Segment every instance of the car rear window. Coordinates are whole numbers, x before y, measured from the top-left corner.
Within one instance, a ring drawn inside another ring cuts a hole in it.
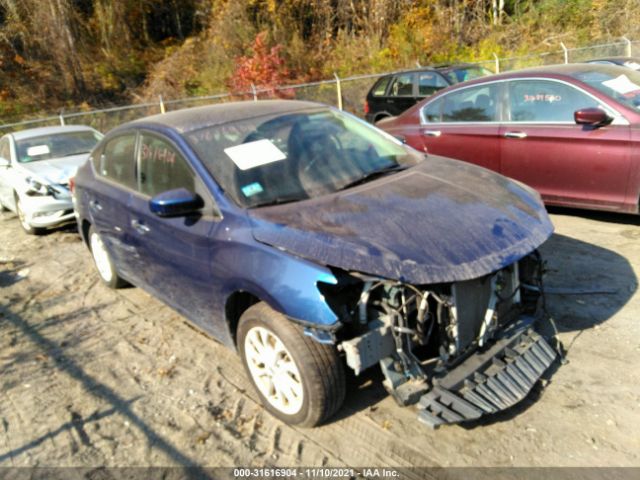
[[[392,77],[390,76],[389,76],[379,79],[372,89],[372,95],[375,96],[383,96],[385,93],[388,85]]]

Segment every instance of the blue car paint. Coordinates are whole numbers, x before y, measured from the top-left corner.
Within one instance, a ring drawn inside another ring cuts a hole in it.
[[[195,157],[188,145],[170,129],[160,128],[156,125],[137,124],[137,128],[155,131],[173,140],[206,186],[220,213],[220,217],[213,219],[200,219],[190,226],[183,225],[185,217],[161,218],[151,214],[149,206],[150,199],[97,177],[91,161],[79,168],[76,178],[76,190],[80,230],[85,220],[95,227],[103,239],[120,275],[126,280],[154,295],[185,316],[197,326],[226,345],[233,346],[234,340],[225,315],[226,302],[233,293],[241,291],[249,293],[264,301],[293,320],[331,330],[339,325],[335,314],[324,301],[316,285],[317,281],[336,282],[329,268],[293,256],[288,253],[255,241],[252,235],[250,223],[245,211],[233,205]],[[110,192],[109,197],[101,193],[102,203],[111,204],[109,212],[114,214],[111,222],[90,206],[99,192]],[[148,227],[150,232],[142,235],[131,226],[134,219]],[[124,129],[119,129],[104,137],[106,142]],[[117,221],[118,232],[114,227],[113,220]]]
[[[405,171],[344,191],[295,203],[250,210],[249,214],[254,220],[254,235],[257,240],[317,262],[414,284],[430,284],[469,280],[489,274],[515,262],[533,251],[551,236],[553,227],[537,195],[501,176],[482,168],[440,157],[430,156],[427,160]],[[472,186],[468,181],[471,177],[476,181]]]
[[[185,218],[159,218],[150,213],[148,198],[97,178],[91,161],[80,168],[76,177],[76,190],[81,230],[85,221],[94,225],[102,236],[121,276],[158,297],[212,336],[231,347],[235,343],[225,315],[225,306],[233,292],[248,292],[295,321],[325,329],[335,329],[340,324],[318,289],[317,282],[337,283],[328,265],[410,282],[455,281],[487,274],[528,254],[549,237],[553,229],[537,194],[500,176],[471,165],[433,157],[406,173],[400,173],[345,192],[296,203],[247,211],[236,206],[213,179],[171,120],[179,117],[168,115],[169,123],[165,125],[160,118],[134,122],[111,132],[100,145],[122,131],[148,130],[169,138],[193,168],[210,194],[220,214],[215,218],[199,218],[191,225],[181,225]],[[110,220],[90,206],[99,194],[105,203],[113,201],[120,207]],[[447,172],[452,178],[421,172],[423,183],[413,181],[408,185],[398,181],[404,178],[413,178],[424,165]],[[149,241],[132,227],[133,219],[147,223],[158,235]],[[169,226],[183,228],[180,234],[161,235]],[[451,230],[457,224],[462,229],[460,233]],[[423,213],[416,209],[419,203],[424,207]],[[254,108],[266,108],[262,101]],[[114,221],[121,231],[116,235]]]

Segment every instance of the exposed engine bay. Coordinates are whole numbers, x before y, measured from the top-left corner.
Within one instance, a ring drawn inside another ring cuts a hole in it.
[[[356,273],[335,272],[338,285],[318,285],[326,301],[339,316],[343,326],[336,334],[335,342],[344,354],[348,366],[357,374],[378,364],[384,375],[384,387],[401,406],[417,404],[420,419],[431,427],[476,419],[483,415],[508,408],[524,398],[558,355],[533,328],[540,315],[543,297],[542,262],[538,253],[534,252],[509,266],[477,279],[433,285],[410,285],[400,281],[376,278]]]

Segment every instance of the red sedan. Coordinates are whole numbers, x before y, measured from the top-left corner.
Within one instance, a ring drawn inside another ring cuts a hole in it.
[[[477,164],[523,182],[538,190],[546,204],[635,213],[639,213],[640,182],[640,73],[623,67],[591,64],[573,64],[518,71],[486,77],[450,87],[424,100],[397,117],[380,122],[378,126],[417,149]]]

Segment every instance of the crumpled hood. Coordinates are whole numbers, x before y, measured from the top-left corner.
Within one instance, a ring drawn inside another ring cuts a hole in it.
[[[342,192],[300,202],[249,210],[255,239],[299,256],[327,265],[415,284],[425,284],[466,280],[479,277],[504,267],[527,255],[543,243],[553,233],[553,227],[539,196],[531,189],[485,169],[465,163],[430,155],[425,161],[412,168]]]
[[[54,184],[68,184],[70,178],[74,176],[77,170],[88,158],[89,154],[82,154],[55,159],[43,160],[20,164],[22,168],[31,173],[36,177]]]

